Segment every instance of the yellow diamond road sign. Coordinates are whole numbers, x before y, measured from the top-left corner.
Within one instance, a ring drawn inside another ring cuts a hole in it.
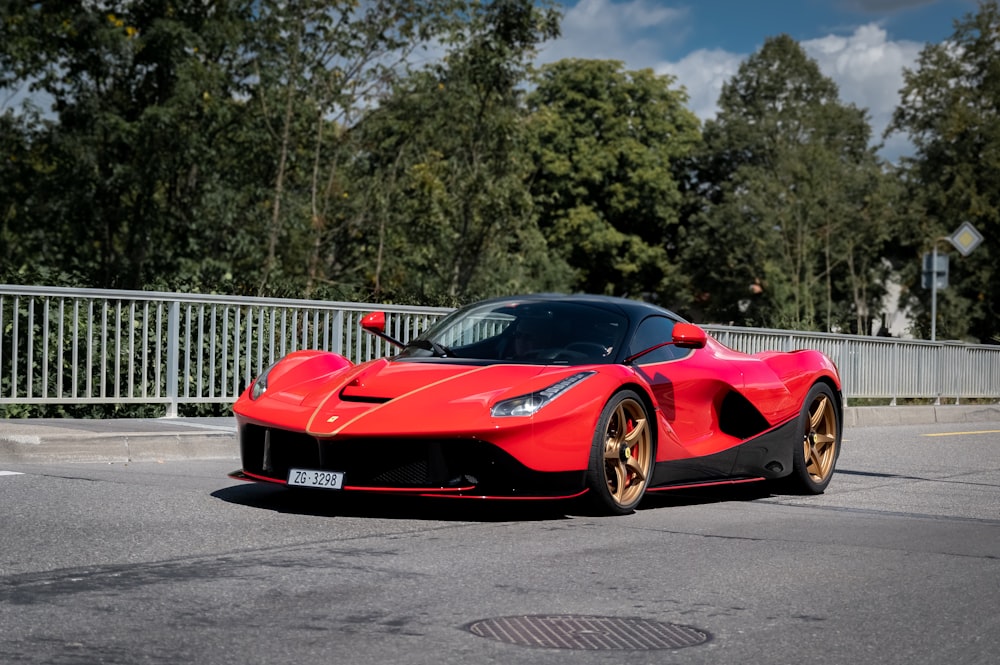
[[[968,256],[984,239],[971,223],[967,222],[963,222],[960,226],[949,238],[954,247],[964,256]]]

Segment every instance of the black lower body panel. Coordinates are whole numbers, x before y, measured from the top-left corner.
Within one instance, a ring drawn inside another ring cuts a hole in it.
[[[561,472],[538,472],[527,468],[507,453],[487,442],[473,439],[371,438],[318,438],[302,433],[247,424],[239,432],[243,472],[253,478],[280,483],[287,482],[289,468],[318,469],[344,473],[344,489],[392,492],[412,492],[433,494],[508,497],[567,497],[583,492],[585,484],[585,471]]]
[[[738,448],[738,453],[734,467],[731,473],[735,476],[758,476],[769,479],[776,479],[790,474],[792,470],[794,447],[803,445],[803,434],[799,429],[799,420],[795,418],[758,436],[743,443]]]
[[[650,487],[661,487],[702,483],[723,482],[734,479],[775,479],[791,473],[794,445],[802,445],[801,435],[798,431],[798,419],[793,419],[727,450],[708,456],[661,462],[657,462]]]

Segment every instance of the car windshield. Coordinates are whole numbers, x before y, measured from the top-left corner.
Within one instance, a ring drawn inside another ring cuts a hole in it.
[[[627,319],[622,315],[608,309],[583,303],[513,299],[476,304],[456,311],[407,344],[400,357],[448,357],[486,361],[561,364],[611,363],[616,356],[628,328]]]

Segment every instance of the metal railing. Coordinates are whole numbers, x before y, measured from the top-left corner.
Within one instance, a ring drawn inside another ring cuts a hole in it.
[[[845,400],[870,399],[888,399],[893,406],[900,399],[930,399],[937,403],[943,398],[959,401],[965,399],[1000,399],[1000,346],[836,334],[732,327],[708,325],[703,327],[714,337],[731,348],[751,353],[767,350],[789,351],[808,348],[820,350],[833,360],[840,372]]]
[[[180,403],[232,403],[256,374],[287,353],[306,348],[332,350],[358,362],[390,354],[390,344],[360,330],[360,317],[376,308],[387,312],[387,332],[405,340],[422,331],[450,309],[189,294],[40,287],[0,286],[0,330],[4,331],[0,352],[0,404],[166,403],[168,416],[175,416]]]
[[[450,310],[442,308],[188,294],[0,285],[0,404],[73,404],[134,403],[165,404],[167,416],[177,416],[179,404],[232,403],[257,373],[287,353],[308,347],[338,352],[356,362],[393,354],[390,344],[360,330],[360,317],[376,309],[387,312],[387,333],[401,340],[412,338]],[[816,348],[826,353],[840,367],[846,400],[869,398],[987,399],[1000,399],[1000,347],[954,343],[731,327],[711,325],[704,328],[725,345],[747,352]]]

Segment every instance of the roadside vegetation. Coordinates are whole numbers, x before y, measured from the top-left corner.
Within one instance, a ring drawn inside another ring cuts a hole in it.
[[[533,0],[439,0],[167,1],[52,3],[5,0],[0,8],[0,283],[281,296],[452,306],[490,295],[536,291],[581,291],[646,298],[699,322],[867,334],[882,316],[889,281],[901,285],[900,306],[913,314],[915,336],[929,336],[930,291],[920,285],[920,259],[933,243],[969,220],[987,240],[968,257],[951,261],[950,287],[938,293],[938,338],[1000,343],[1000,113],[1000,10],[993,0],[957,20],[950,40],[925,46],[915,70],[908,71],[890,132],[909,136],[916,153],[894,165],[881,159],[866,111],[841,101],[836,86],[788,35],[770,37],[723,88],[716,119],[699,124],[678,81],[611,61],[567,60],[534,68],[536,49],[560,32],[556,6]]]

